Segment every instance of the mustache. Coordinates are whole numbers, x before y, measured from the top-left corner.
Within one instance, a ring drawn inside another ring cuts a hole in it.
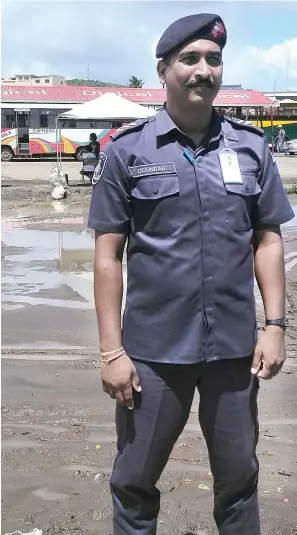
[[[190,81],[185,84],[187,88],[204,87],[210,88],[214,88],[215,84],[214,83],[211,79],[207,78],[208,79],[202,78],[197,78],[194,80]]]

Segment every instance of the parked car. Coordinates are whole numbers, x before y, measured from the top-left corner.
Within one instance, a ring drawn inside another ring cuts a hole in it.
[[[286,152],[290,154],[297,154],[297,139],[293,139],[286,142]]]

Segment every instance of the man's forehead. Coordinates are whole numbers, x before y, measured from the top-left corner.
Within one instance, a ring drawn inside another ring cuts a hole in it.
[[[179,49],[178,55],[189,52],[212,52],[216,53],[221,54],[221,50],[220,46],[216,43],[210,40],[202,38],[195,38]]]

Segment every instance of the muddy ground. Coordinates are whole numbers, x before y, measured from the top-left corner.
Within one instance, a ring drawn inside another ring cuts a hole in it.
[[[111,534],[111,504],[108,489],[109,476],[115,452],[114,403],[102,391],[97,360],[98,343],[92,291],[92,273],[93,235],[86,228],[86,217],[91,189],[73,181],[68,200],[52,202],[46,184],[34,181],[24,184],[17,180],[11,185],[5,179],[2,190],[2,502],[2,534],[19,529],[26,531],[38,526],[46,535],[104,535]],[[288,357],[282,372],[272,382],[262,382],[259,395],[260,435],[258,454],[261,467],[259,494],[263,535],[297,535],[297,361],[296,357],[297,263],[296,221],[283,228],[287,277],[287,307],[290,324],[287,334]],[[162,503],[159,526],[159,535],[217,534],[212,517],[212,482],[205,445],[197,420],[198,398],[195,398],[188,423],[173,452],[168,466],[161,479]],[[258,292],[255,287],[260,328],[263,317]],[[297,206],[297,198],[291,198],[292,205]],[[33,175],[37,169],[33,168],[26,173]]]

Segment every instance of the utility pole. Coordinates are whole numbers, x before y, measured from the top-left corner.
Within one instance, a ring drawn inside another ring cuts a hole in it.
[[[87,65],[87,79],[89,82],[89,62]]]
[[[286,86],[285,88],[287,92],[288,90],[289,73],[290,65],[290,51],[288,46],[287,51],[287,61],[286,78]]]

